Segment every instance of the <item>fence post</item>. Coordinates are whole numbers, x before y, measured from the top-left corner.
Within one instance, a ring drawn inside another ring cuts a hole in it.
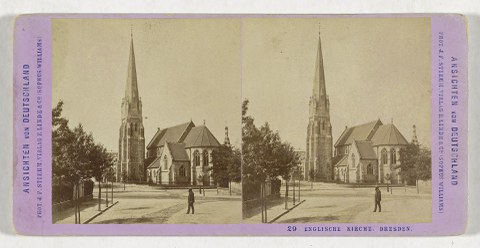
[[[105,191],[106,193],[106,207],[110,206],[109,205],[108,196],[108,181],[106,181]]]
[[[101,182],[99,179],[98,184],[99,188],[98,195],[98,211],[101,211]]]
[[[295,179],[293,179],[293,183],[292,187],[293,191],[293,205],[294,207],[296,203],[295,188]]]
[[[301,201],[300,198],[300,190],[301,192],[300,188],[301,190],[300,186],[301,188],[300,183],[300,179],[299,177],[298,184],[298,201],[300,202]]]
[[[78,216],[77,203],[78,205],[77,200],[77,185],[75,182],[74,186],[73,197],[74,203],[75,219],[75,224],[78,224]]]
[[[264,193],[263,191],[264,195],[264,201],[265,217],[265,223],[269,222],[268,221],[267,214],[267,203],[268,205],[265,189],[265,182],[263,183],[264,185]]]
[[[285,185],[286,189],[285,194],[285,209],[288,209],[288,190],[289,192],[288,184],[288,180],[285,180]]]
[[[261,186],[260,189],[260,199],[261,211],[262,223],[266,223],[264,221],[265,218],[264,217],[264,206],[263,201],[264,203],[263,198],[263,183],[261,183],[260,186]]]

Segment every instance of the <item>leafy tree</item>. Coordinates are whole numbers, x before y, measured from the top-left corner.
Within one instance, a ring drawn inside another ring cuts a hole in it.
[[[259,128],[255,126],[253,117],[247,115],[249,100],[244,100],[242,107],[242,157],[243,161],[242,174],[243,177],[242,184],[261,184],[265,182],[267,178],[273,179],[280,176],[285,180],[289,180],[292,172],[292,168],[296,167],[301,161],[290,144],[282,141],[278,133],[271,130],[268,122]]]
[[[94,177],[101,181],[104,170],[113,164],[113,159],[107,152],[103,145],[95,143],[91,134],[86,132],[81,124],[72,129],[68,125],[68,119],[62,116],[63,106],[63,101],[59,101],[56,106],[52,111],[52,185],[67,185],[72,187],[79,184],[83,180]],[[60,192],[53,192],[54,195]],[[69,192],[61,192],[64,194]]]
[[[416,168],[417,172],[417,178],[421,180],[430,180],[432,177],[432,171],[431,156],[431,152],[428,148],[422,147],[420,147],[420,150],[418,155],[417,158]]]
[[[220,149],[212,151],[212,158],[214,166],[208,169],[212,171],[212,176],[217,184],[223,187],[229,186],[230,191],[231,196],[231,182],[241,182],[241,153],[239,150],[226,145],[223,145],[218,148]]]
[[[431,179],[431,153],[429,149],[413,144],[409,144],[404,148],[400,149],[400,163],[401,161],[400,170],[400,176],[409,184],[414,184],[418,180],[427,180]]]
[[[227,186],[230,180],[229,169],[230,165],[232,164],[234,159],[233,156],[233,152],[231,148],[225,145],[221,145],[217,150],[212,151],[212,163],[215,165],[209,169],[212,171],[212,176],[215,182],[221,186]]]
[[[233,155],[233,160],[229,167],[228,172],[229,170],[229,178],[231,182],[241,182],[242,177],[241,173],[242,169],[241,158],[241,152],[238,148],[234,148],[232,149]]]

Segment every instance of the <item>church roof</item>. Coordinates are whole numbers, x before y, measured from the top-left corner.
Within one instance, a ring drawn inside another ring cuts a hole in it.
[[[195,147],[217,147],[221,145],[218,141],[206,126],[202,125],[204,126],[201,126],[193,127],[188,134],[184,140],[184,141],[186,148]]]
[[[360,159],[377,159],[376,155],[373,149],[372,142],[370,141],[361,141],[355,140],[355,144],[359,153],[360,157]]]
[[[167,141],[170,142],[182,142],[182,138],[184,138],[185,134],[185,133],[189,131],[187,130],[195,126],[193,122],[192,121],[163,129],[159,129],[154,136],[147,146],[147,148],[163,146]]]
[[[320,100],[320,96],[325,95],[326,95],[325,79],[324,68],[323,57],[322,50],[320,33],[319,32],[318,43],[316,61],[315,67],[315,71],[313,85],[313,96],[317,97],[315,98]]]
[[[133,39],[134,38],[131,39],[130,50],[128,68],[127,78],[125,90],[125,96],[130,102],[137,101],[139,100],[136,69],[135,57]]]
[[[187,153],[186,152],[184,143],[173,143],[167,142],[167,145],[171,155],[173,161],[190,161],[190,160]]]
[[[408,142],[396,127],[392,124],[386,124],[388,125],[383,125],[378,128],[371,140],[372,140],[374,146],[385,145],[406,145],[409,143]]]
[[[334,167],[341,167],[346,166],[348,165],[347,160],[347,155],[343,155],[345,156],[339,157],[338,156],[333,158],[333,161]]]
[[[152,169],[159,168],[160,166],[160,157],[155,158],[148,166],[147,169]]]
[[[355,126],[348,128],[346,128],[337,141],[334,146],[337,147],[337,146],[350,145],[355,140],[368,140],[372,137],[373,133],[378,126],[382,125],[382,123],[379,119],[375,121],[369,122],[361,125]]]

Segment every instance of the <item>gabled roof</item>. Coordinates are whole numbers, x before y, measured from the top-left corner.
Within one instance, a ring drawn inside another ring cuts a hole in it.
[[[147,169],[152,169],[159,168],[160,166],[160,157],[157,157],[157,158],[153,160],[150,164],[151,165],[148,165]]]
[[[360,159],[377,159],[376,155],[373,149],[372,142],[370,141],[361,141],[355,140],[355,146],[356,146],[360,156]]]
[[[147,148],[163,146],[167,141],[170,142],[182,142],[185,137],[186,134],[190,128],[195,127],[195,124],[191,121],[189,121],[189,122],[163,129],[159,129],[154,136],[147,146]]]
[[[188,134],[184,140],[185,146],[186,148],[197,147],[218,147],[221,145],[218,141],[206,126],[202,125],[202,126],[193,127]]]
[[[408,142],[396,127],[392,124],[386,124],[388,125],[383,125],[378,128],[371,140],[372,140],[374,146],[385,145],[406,145],[409,143]]]
[[[187,153],[186,152],[184,143],[172,143],[168,142],[166,143],[172,157],[172,161],[190,161],[190,160]]]
[[[335,144],[335,147],[340,146],[352,144],[353,140],[367,140],[371,139],[372,136],[375,131],[382,123],[379,119],[375,121],[370,122],[360,125],[351,127],[346,129],[339,138]]]
[[[341,167],[346,166],[348,165],[347,160],[347,155],[345,155],[341,157],[335,157],[333,163],[335,168],[336,167]]]

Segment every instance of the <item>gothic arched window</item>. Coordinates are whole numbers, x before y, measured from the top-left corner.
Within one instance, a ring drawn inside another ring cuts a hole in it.
[[[168,166],[167,165],[168,162],[166,154],[164,157],[164,170],[167,170]]]
[[[383,150],[382,148],[381,155],[381,160],[382,164],[387,164],[388,162],[387,156],[387,152],[385,148]]]
[[[181,167],[180,165],[179,172],[179,176],[185,177],[185,173],[186,175],[185,171],[185,167],[182,165]]]
[[[200,164],[200,155],[197,149],[194,153],[194,164],[195,166],[199,166]]]
[[[369,175],[373,175],[373,168],[371,164],[368,164],[367,169],[367,174]]]
[[[391,164],[396,164],[396,151],[393,147],[391,150]]]
[[[355,168],[356,166],[355,155],[352,153],[351,159],[352,163],[352,168]]]
[[[207,150],[206,149],[203,153],[203,166],[208,166],[209,160],[209,155]]]

